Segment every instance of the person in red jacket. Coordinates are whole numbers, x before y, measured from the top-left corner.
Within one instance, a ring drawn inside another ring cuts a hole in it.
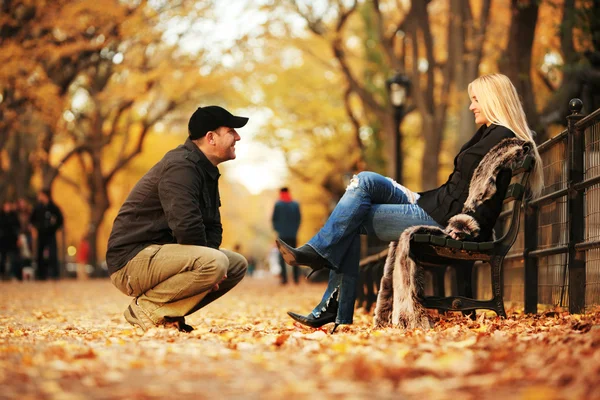
[[[301,215],[299,203],[292,199],[290,191],[287,187],[280,188],[280,196],[274,207],[272,215],[272,223],[274,230],[278,233],[278,238],[291,246],[295,247],[297,242],[297,234],[301,221]],[[281,284],[285,285],[288,281],[287,276],[287,266],[282,256],[280,254],[281,280]],[[300,273],[298,265],[293,265],[293,280],[298,285]]]

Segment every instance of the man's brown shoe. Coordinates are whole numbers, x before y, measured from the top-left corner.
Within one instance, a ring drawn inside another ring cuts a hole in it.
[[[124,313],[125,318],[131,325],[138,326],[145,332],[151,328],[157,326],[138,305],[136,299],[134,299],[127,308]]]

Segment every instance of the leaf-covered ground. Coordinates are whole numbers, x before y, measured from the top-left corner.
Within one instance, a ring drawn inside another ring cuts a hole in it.
[[[360,399],[436,398],[459,399],[502,398],[544,399],[561,398],[600,399],[600,311],[584,315],[571,315],[555,311],[532,317],[513,312],[505,321],[483,314],[475,321],[456,315],[435,318],[435,327],[429,331],[372,330],[370,316],[358,310],[354,325],[340,327],[334,335],[295,324],[286,314],[287,309],[306,313],[319,299],[325,286],[304,283],[296,287],[278,285],[275,280],[246,280],[227,295],[187,319],[197,329],[189,334],[163,328],[153,329],[143,334],[126,323],[121,313],[130,301],[106,280],[21,283],[0,283],[0,398],[39,399],[121,398],[127,399],[176,398],[241,398],[245,399],[300,398]]]

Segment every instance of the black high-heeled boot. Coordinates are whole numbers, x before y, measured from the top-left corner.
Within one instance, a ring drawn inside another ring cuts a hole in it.
[[[296,321],[302,324],[310,327],[317,328],[322,326],[328,323],[335,322],[337,315],[338,308],[337,293],[337,289],[336,289],[326,304],[319,317],[315,317],[311,312],[308,316],[301,315],[290,311],[287,312],[288,315]],[[334,327],[330,333],[333,334],[339,325],[340,324],[335,323]]]
[[[310,267],[312,270],[307,278],[311,276],[315,272],[323,269],[324,268],[332,269],[333,268],[329,261],[320,255],[311,247],[307,245],[304,245],[298,248],[294,248],[277,238],[276,243],[281,254],[284,260],[288,265],[293,266],[301,265]]]

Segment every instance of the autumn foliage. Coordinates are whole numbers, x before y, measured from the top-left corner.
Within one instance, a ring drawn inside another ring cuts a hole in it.
[[[102,263],[113,218],[134,183],[168,150],[186,139],[186,121],[197,105],[220,104],[250,118],[251,124],[242,134],[239,150],[260,143],[282,157],[282,167],[260,150],[251,153],[263,166],[255,181],[267,174],[279,177],[281,185],[291,186],[304,211],[299,241],[308,240],[324,222],[352,174],[366,169],[394,176],[396,137],[401,138],[402,183],[415,191],[434,187],[448,177],[456,151],[475,132],[465,87],[476,75],[502,71],[516,82],[530,122],[541,142],[561,128],[546,126],[551,122],[564,123],[564,112],[569,99],[577,96],[582,78],[598,79],[598,74],[584,54],[598,50],[598,0],[469,0],[395,0],[251,1],[183,0],[179,1],[3,0],[0,7],[0,201],[26,197],[32,200],[37,189],[52,187],[57,203],[68,212],[64,247],[88,240],[92,265]],[[276,196],[276,185],[258,195],[249,194],[247,182],[231,179],[233,168],[248,168],[232,162],[222,168],[224,246],[231,248],[240,242],[255,258],[264,258],[274,239],[268,215]],[[398,71],[412,81],[402,125],[398,131],[385,82]]]
[[[535,316],[526,316],[518,309],[509,309],[509,317],[503,320],[482,312],[474,321],[459,314],[435,315],[435,327],[429,331],[373,330],[371,316],[358,311],[353,325],[340,327],[333,336],[325,329],[306,328],[295,323],[284,313],[288,310],[308,313],[325,287],[303,283],[295,287],[281,287],[272,279],[247,279],[220,300],[186,318],[197,329],[187,334],[164,328],[153,329],[143,334],[126,323],[121,313],[130,300],[105,281],[11,284],[0,284],[0,399],[25,399],[134,398],[138,399],[190,397],[197,398],[293,399],[300,398],[373,398],[466,399],[511,398],[534,399],[600,399],[600,311],[582,315],[569,315],[559,310],[550,310]]]

